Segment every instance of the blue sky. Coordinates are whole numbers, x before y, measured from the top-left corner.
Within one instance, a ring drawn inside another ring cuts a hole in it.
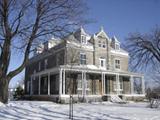
[[[136,32],[140,32],[144,33],[148,32],[157,25],[160,25],[160,0],[87,0],[87,3],[89,10],[87,17],[92,19],[97,22],[89,24],[85,26],[84,27],[88,33],[92,34],[98,32],[99,30],[102,25],[104,29],[110,38],[114,35],[122,42],[124,42],[125,38],[127,37],[129,33]],[[10,69],[14,69],[16,67],[20,64],[22,59],[22,55],[19,53],[15,53],[11,55],[13,56],[13,58],[10,65]],[[17,82],[18,81],[22,79],[24,75],[24,70],[23,72],[15,77],[11,80],[10,86],[14,86]]]

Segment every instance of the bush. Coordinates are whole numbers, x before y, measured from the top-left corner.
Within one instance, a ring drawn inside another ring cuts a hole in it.
[[[13,96],[15,100],[19,100],[23,99],[24,95],[24,91],[22,87],[20,86],[19,85],[16,89],[16,90]]]

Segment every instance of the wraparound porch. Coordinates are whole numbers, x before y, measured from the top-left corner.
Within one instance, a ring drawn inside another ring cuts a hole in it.
[[[145,92],[144,79],[143,75],[139,74],[123,73],[115,71],[99,70],[95,70],[80,68],[82,69],[66,67],[67,66],[61,66],[60,68],[52,69],[37,73],[31,76],[31,78],[29,92],[30,95],[46,95],[51,96],[58,95],[60,99],[61,98],[65,98],[71,94],[74,94],[74,96],[83,97],[100,96],[116,94],[119,95],[134,95],[132,96],[139,95],[143,95],[144,97]],[[137,87],[137,83],[134,81],[138,81],[138,88],[140,89],[135,88]]]

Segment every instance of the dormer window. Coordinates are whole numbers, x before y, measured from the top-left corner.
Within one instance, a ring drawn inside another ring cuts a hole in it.
[[[82,35],[81,38],[81,43],[83,44],[87,44],[86,36]]]
[[[120,50],[120,46],[117,42],[115,45],[115,48],[116,50]]]

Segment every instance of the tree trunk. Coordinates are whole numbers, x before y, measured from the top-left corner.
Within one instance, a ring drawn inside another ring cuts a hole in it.
[[[8,79],[1,79],[0,82],[0,102],[5,103],[9,102],[8,101]]]

